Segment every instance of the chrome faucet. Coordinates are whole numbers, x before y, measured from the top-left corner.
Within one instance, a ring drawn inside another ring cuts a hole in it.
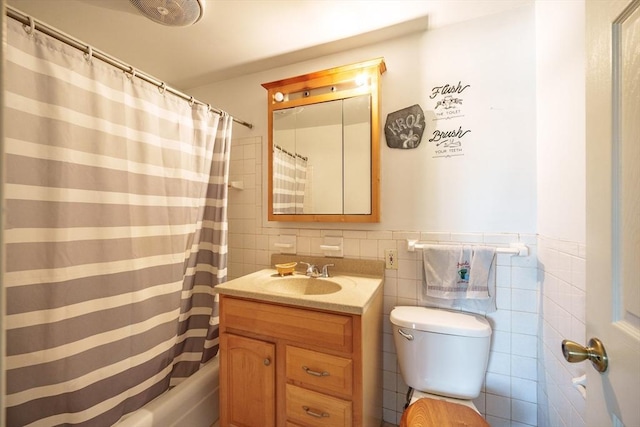
[[[326,278],[330,277],[328,267],[332,267],[336,265],[334,264],[327,264],[323,266],[322,269],[321,277]]]
[[[307,267],[306,272],[306,276],[313,277],[319,277],[320,273],[317,266],[315,264],[311,264],[306,262],[300,262],[301,264],[305,264]]]

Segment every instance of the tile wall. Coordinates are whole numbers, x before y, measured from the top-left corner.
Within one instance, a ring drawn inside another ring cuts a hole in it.
[[[585,322],[585,248],[584,244],[556,240],[541,236],[539,240],[539,269],[541,292],[540,317],[538,352],[538,426],[543,427],[586,427],[585,400],[579,390],[573,386],[572,379],[585,375],[585,370],[591,368],[589,363],[569,364],[564,360],[561,349],[562,339],[568,339],[581,343],[586,343]]]
[[[323,255],[319,248],[324,236],[343,236],[344,257],[374,259],[384,259],[384,249],[398,249],[398,270],[387,270],[384,291],[384,392],[384,421],[399,424],[407,388],[398,370],[389,317],[390,310],[396,305],[419,305],[419,294],[422,284],[422,267],[420,252],[408,252],[406,246],[406,239],[443,243],[452,242],[505,246],[512,242],[523,242],[530,248],[530,256],[522,258],[499,254],[497,272],[497,311],[489,316],[493,331],[491,353],[486,381],[481,395],[474,403],[493,427],[510,426],[537,426],[538,367],[536,358],[538,351],[538,323],[537,239],[535,235],[466,233],[431,233],[420,230],[398,231],[291,228],[286,229],[263,227],[262,177],[262,137],[236,139],[232,147],[230,181],[243,181],[244,190],[231,189],[229,197],[229,278],[234,278],[269,266],[275,243],[281,234],[296,235],[298,254]]]
[[[526,244],[532,252],[529,257],[524,258],[498,255],[496,279],[497,291],[496,299],[498,310],[488,316],[493,330],[489,366],[483,391],[475,402],[476,406],[493,427],[537,425],[537,368],[536,363],[537,341],[537,284],[535,262],[536,236],[438,233],[403,233],[393,232],[393,241],[399,249],[400,262],[398,271],[387,270],[385,285],[384,391],[386,420],[399,419],[404,402],[406,387],[396,367],[396,358],[388,315],[394,305],[418,305],[423,278],[420,253],[410,253],[404,248],[406,237],[419,237],[421,241],[441,243],[454,242],[506,246],[510,242],[520,241]]]

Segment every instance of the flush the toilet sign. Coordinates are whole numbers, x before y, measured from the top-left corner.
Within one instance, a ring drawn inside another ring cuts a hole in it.
[[[450,120],[455,118],[464,116],[463,109],[465,92],[472,86],[459,81],[457,84],[445,84],[432,87],[431,92],[430,99],[435,101],[434,112],[435,115],[434,120]]]
[[[446,158],[464,156],[465,143],[469,141],[469,134],[472,132],[465,123],[465,100],[471,93],[471,85],[459,79],[458,83],[444,83],[431,87],[430,99],[433,115],[431,121],[435,127],[428,141],[430,146],[433,150],[433,158],[442,157]]]

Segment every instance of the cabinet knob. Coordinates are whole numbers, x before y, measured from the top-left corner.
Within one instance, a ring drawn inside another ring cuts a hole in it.
[[[265,358],[263,362],[265,366],[269,366],[271,363],[271,362],[269,358]]]

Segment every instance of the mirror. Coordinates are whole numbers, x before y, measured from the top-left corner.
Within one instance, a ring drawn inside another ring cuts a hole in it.
[[[382,59],[374,60],[263,84],[268,91],[269,152],[268,161],[268,220],[273,221],[356,222],[379,222],[379,97],[380,75],[387,69]]]

